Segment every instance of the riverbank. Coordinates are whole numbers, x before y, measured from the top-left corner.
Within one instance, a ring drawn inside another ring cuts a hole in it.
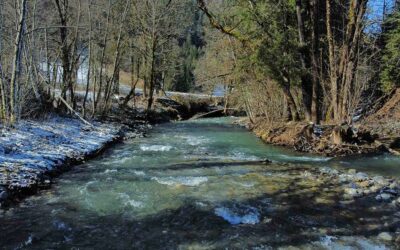
[[[400,155],[400,88],[388,95],[384,101],[378,103],[368,113],[360,111],[359,115],[355,116],[352,124],[344,124],[340,125],[328,124],[324,124],[318,125],[305,122],[272,122],[261,118],[251,123],[245,120],[241,122],[243,124],[264,141],[271,144],[289,147],[297,151],[302,152],[335,157],[354,155],[388,153],[396,155]]]
[[[398,149],[390,147],[391,142],[384,144],[380,143],[380,136],[369,131],[360,126],[354,127],[346,125],[339,126],[331,125],[316,125],[303,122],[272,123],[260,120],[253,124],[247,126],[266,143],[288,147],[299,152],[315,154],[330,157],[339,157],[357,155],[389,153],[396,153]]]
[[[0,205],[4,205],[35,193],[39,190],[49,188],[54,177],[76,165],[96,156],[115,143],[120,141],[126,136],[133,137],[142,136],[148,127],[145,123],[138,123],[135,127],[130,127],[114,123],[110,123],[92,122],[91,125],[82,123],[81,120],[57,116],[53,116],[43,120],[28,120],[22,121],[13,128],[2,128],[0,140]]]

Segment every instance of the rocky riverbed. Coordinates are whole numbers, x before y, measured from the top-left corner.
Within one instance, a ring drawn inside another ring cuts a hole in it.
[[[131,137],[142,136],[147,127],[145,124],[131,128],[113,123],[107,123],[93,122],[91,125],[82,123],[80,120],[55,116],[45,120],[31,120],[21,121],[15,128],[1,128],[0,141],[0,206],[9,202],[33,193],[40,189],[46,188],[50,186],[52,181],[52,177],[69,168],[74,164],[82,162],[86,159],[96,156],[109,145],[122,139],[126,136]]]
[[[330,249],[349,247],[356,249],[397,249],[396,246],[400,246],[400,183],[398,179],[388,178],[381,176],[371,176],[362,172],[357,172],[353,169],[342,171],[327,167],[315,169],[306,167],[288,171],[296,183],[281,192],[277,198],[280,204],[287,204],[291,213],[308,214],[307,219],[298,223],[316,235],[321,234],[321,240],[301,247],[308,249],[318,247]],[[369,235],[368,239],[360,237],[358,235]],[[331,223],[337,226],[323,226]]]

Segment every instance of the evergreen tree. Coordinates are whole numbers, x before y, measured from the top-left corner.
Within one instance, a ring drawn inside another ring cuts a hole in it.
[[[393,15],[388,18],[387,24],[389,27],[386,37],[386,44],[384,49],[383,64],[383,69],[381,75],[381,87],[383,91],[387,92],[391,90],[396,87],[400,87],[400,24],[400,9],[397,9]]]

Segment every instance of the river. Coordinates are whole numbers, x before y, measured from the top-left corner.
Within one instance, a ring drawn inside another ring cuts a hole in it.
[[[16,206],[0,211],[0,248],[5,249],[217,249],[268,249],[296,247],[307,249],[329,249],[345,247],[349,249],[386,249],[392,247],[377,241],[372,235],[376,232],[365,229],[360,221],[367,219],[375,223],[383,223],[382,218],[388,214],[387,210],[371,212],[365,203],[341,207],[335,189],[318,180],[306,181],[302,177],[303,173],[312,173],[313,169],[327,166],[340,169],[355,168],[372,174],[399,175],[399,157],[381,156],[332,160],[328,158],[301,154],[279,147],[267,145],[246,130],[231,124],[231,118],[217,118],[157,125],[146,138],[129,140],[107,151],[103,156],[76,167],[61,176],[51,188],[25,200]],[[266,158],[273,161],[270,165],[262,161]]]

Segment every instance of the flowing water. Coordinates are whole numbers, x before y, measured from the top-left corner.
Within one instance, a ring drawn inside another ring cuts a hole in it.
[[[347,207],[339,205],[335,188],[320,180],[306,181],[301,174],[323,166],[342,168],[351,167],[389,175],[398,172],[399,159],[387,156],[333,160],[327,158],[299,154],[283,148],[266,145],[247,130],[231,125],[231,119],[222,118],[173,123],[156,126],[150,133],[148,138],[134,139],[112,148],[101,157],[79,166],[60,177],[52,188],[26,200],[17,206],[0,212],[0,248],[9,249],[144,249],[249,249],[268,249],[294,246],[306,249],[343,249],[385,249],[390,247],[376,241],[360,221],[365,217],[374,222],[382,222],[386,211],[374,212],[361,204]],[[266,158],[273,160],[272,165],[261,162]]]

